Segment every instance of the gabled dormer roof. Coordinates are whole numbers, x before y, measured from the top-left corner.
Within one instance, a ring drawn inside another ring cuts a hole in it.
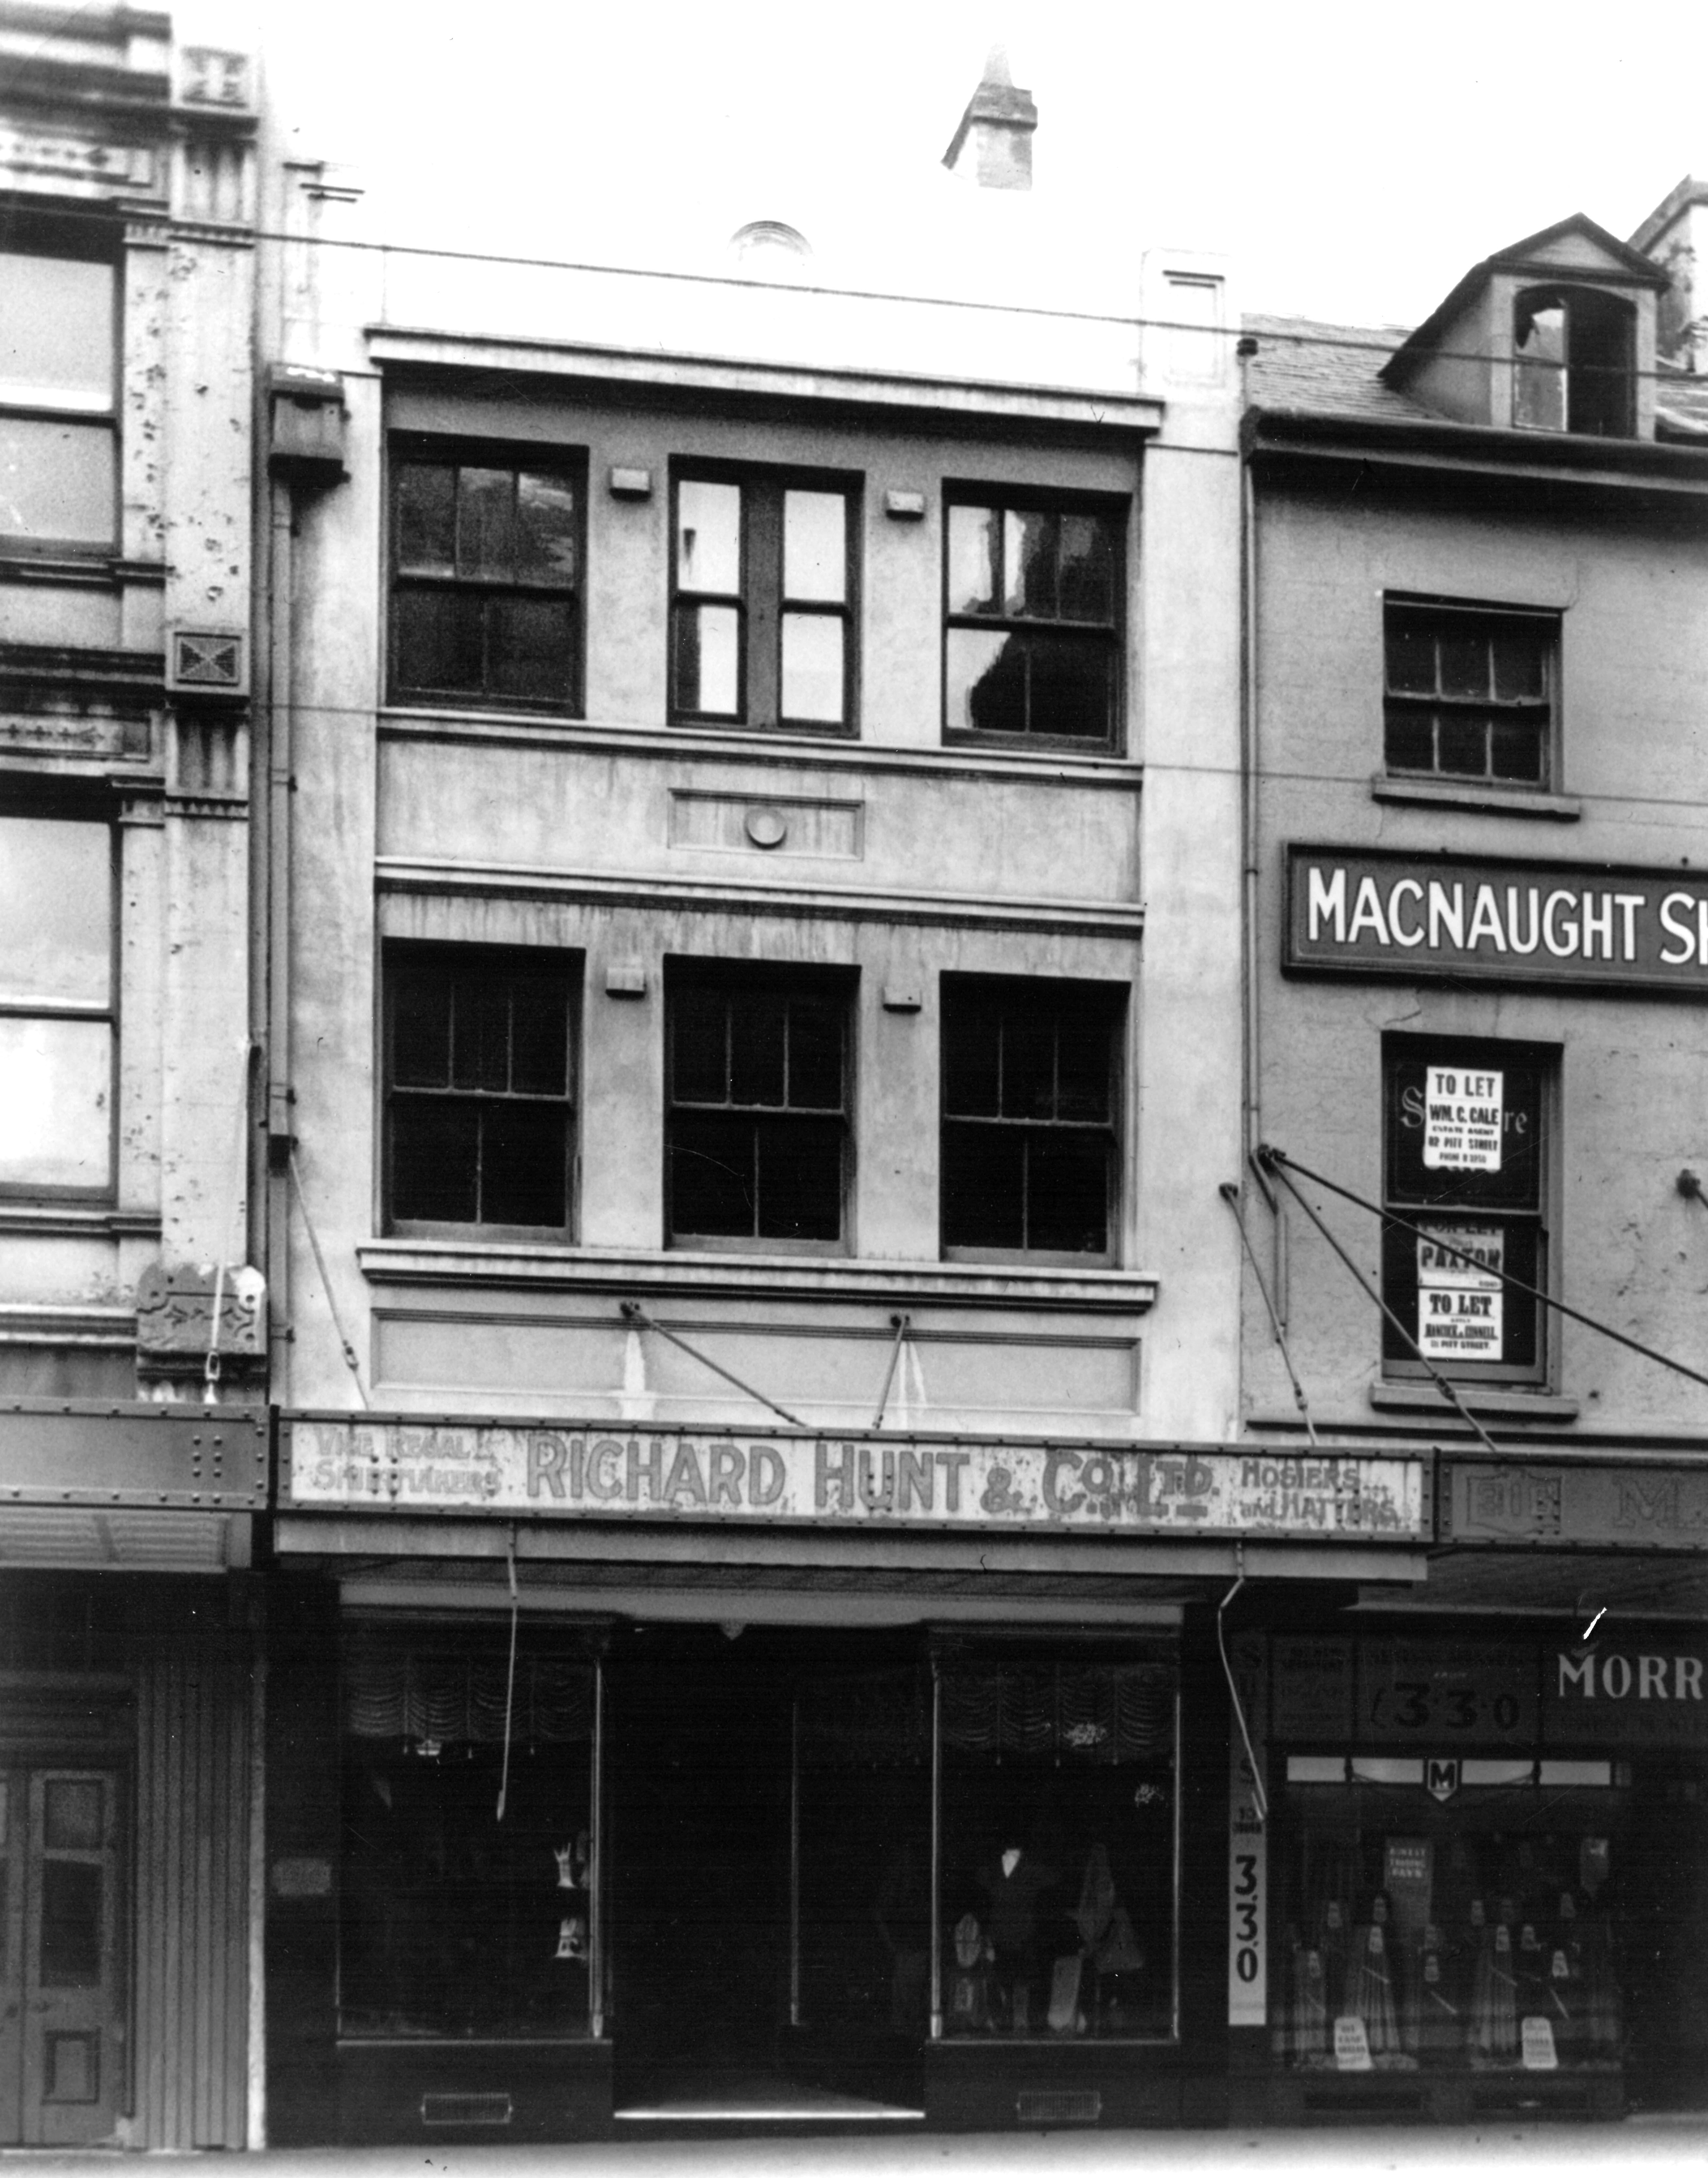
[[[1436,348],[1492,276],[1504,274],[1621,287],[1641,287],[1660,292],[1669,287],[1669,276],[1647,257],[1580,212],[1512,244],[1473,266],[1382,369],[1379,376],[1390,384],[1400,384],[1426,354]]]

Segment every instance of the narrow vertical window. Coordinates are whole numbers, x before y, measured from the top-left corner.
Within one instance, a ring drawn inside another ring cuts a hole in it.
[[[111,1192],[113,1161],[113,1095],[117,1026],[114,962],[114,850],[112,828],[106,824],[21,814],[0,815],[0,1193],[97,1196]]]
[[[93,229],[63,230],[52,223],[24,221],[0,251],[0,551],[85,553],[114,548],[117,541],[117,275],[112,255],[92,249]]]

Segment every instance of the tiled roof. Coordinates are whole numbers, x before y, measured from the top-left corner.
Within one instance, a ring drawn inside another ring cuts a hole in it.
[[[1405,328],[1348,326],[1298,318],[1252,315],[1243,320],[1243,331],[1258,343],[1250,363],[1248,382],[1252,401],[1259,408],[1325,414],[1382,417],[1395,420],[1427,419],[1434,412],[1382,383],[1377,374],[1407,336]]]

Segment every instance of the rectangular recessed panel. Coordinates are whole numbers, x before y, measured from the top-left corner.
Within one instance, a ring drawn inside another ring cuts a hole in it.
[[[97,2034],[57,2033],[46,2036],[44,2101],[58,2104],[90,2104],[99,2100],[99,2038]]]
[[[1342,1784],[1346,1781],[1346,1761],[1345,1757],[1337,1755],[1288,1755],[1285,1776],[1289,1783]]]
[[[1612,1764],[1607,1761],[1558,1759],[1544,1759],[1539,1765],[1538,1782],[1544,1787],[1610,1787],[1613,1781]]]
[[[447,2126],[502,2126],[510,2124],[514,2108],[509,2093],[428,2093],[421,2098],[421,2116],[424,2125]]]
[[[1020,2125],[1045,2126],[1076,2124],[1096,2124],[1101,2118],[1101,2093],[1096,2090],[1022,2091],[1016,2098],[1017,2121]]]
[[[1424,1782],[1422,1758],[1356,1756],[1351,1759],[1351,1772],[1355,1781],[1396,1786],[1420,1786]]]

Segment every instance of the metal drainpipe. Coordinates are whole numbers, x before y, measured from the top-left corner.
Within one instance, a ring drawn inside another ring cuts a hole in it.
[[[271,486],[268,592],[270,622],[270,726],[267,785],[267,1071],[265,1129],[270,1152],[295,1133],[291,1082],[291,871],[294,700],[294,497],[290,485],[276,480]],[[270,1304],[270,1383],[277,1404],[288,1373],[288,1342],[292,1313],[289,1272],[290,1198],[287,1160],[274,1152],[269,1160],[267,1279]]]

